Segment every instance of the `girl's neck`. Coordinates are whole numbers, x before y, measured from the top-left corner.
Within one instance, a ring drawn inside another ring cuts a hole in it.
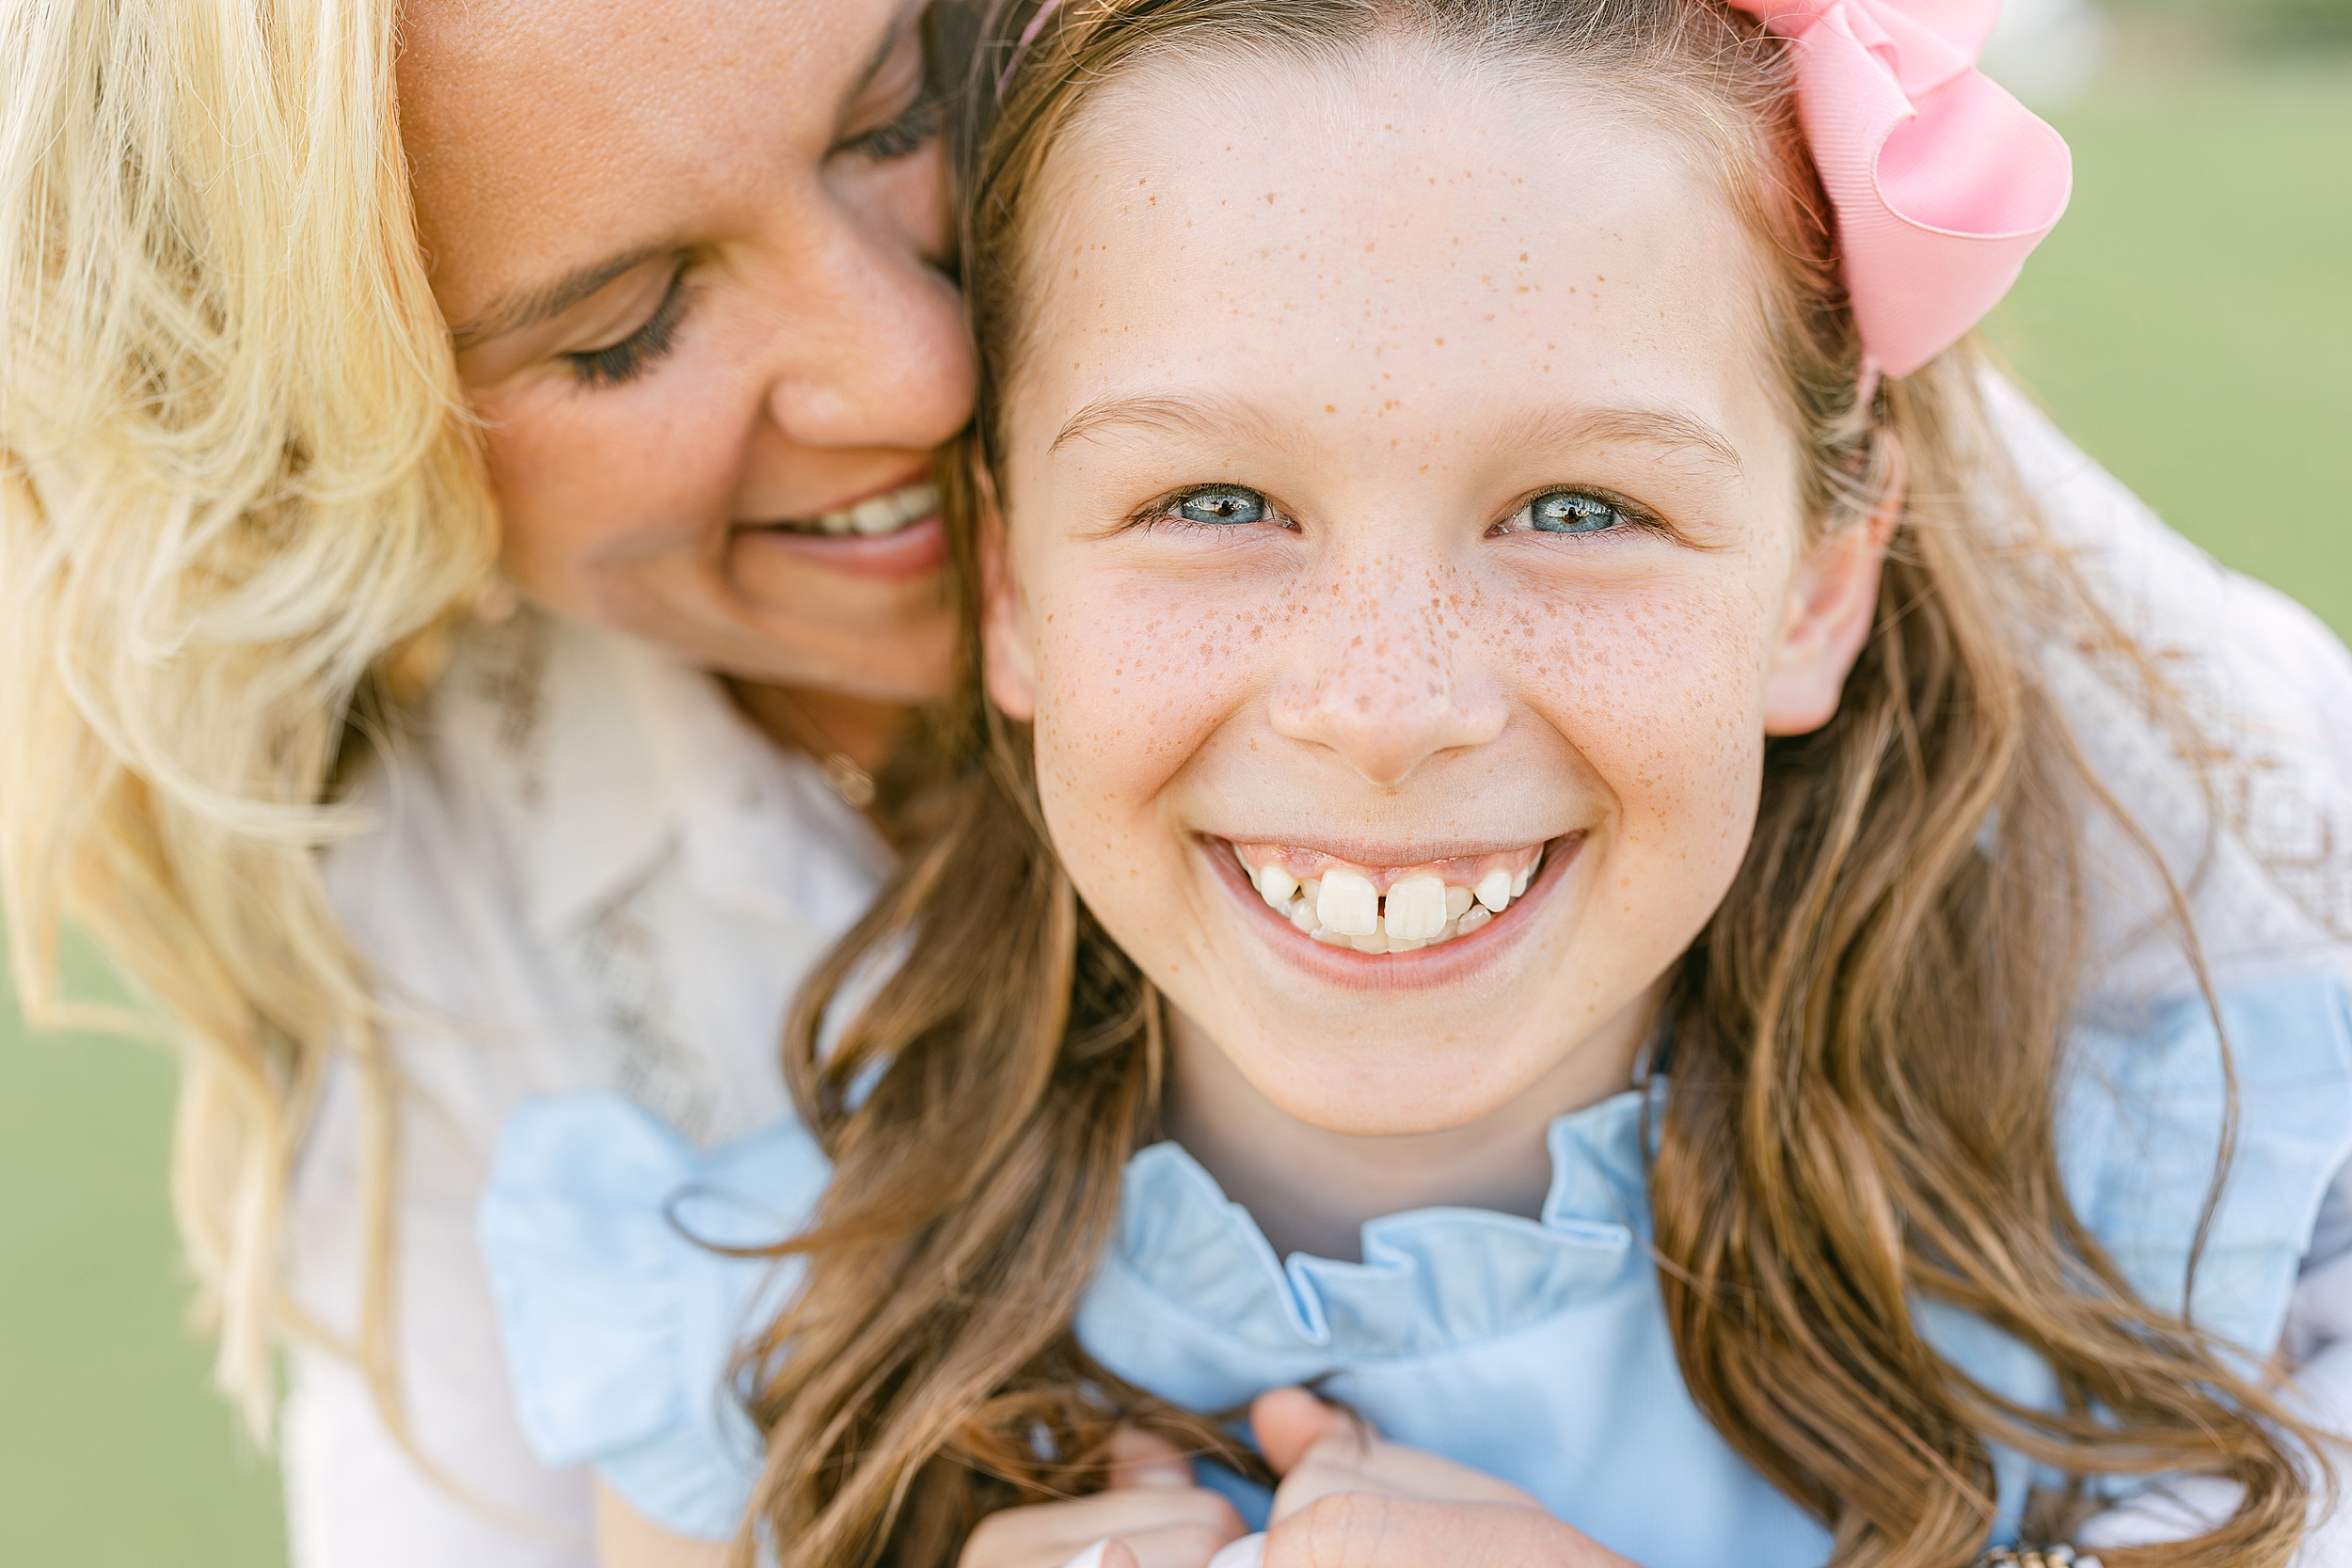
[[[1468,1125],[1422,1133],[1366,1135],[1331,1132],[1290,1116],[1253,1087],[1221,1049],[1182,1012],[1169,1008],[1170,1071],[1164,1113],[1164,1129],[1215,1178],[1228,1197],[1247,1208],[1279,1257],[1298,1252],[1339,1260],[1360,1261],[1360,1227],[1376,1217],[1431,1207],[1468,1207],[1537,1218],[1552,1177],[1546,1134],[1552,1119],[1626,1089],[1658,1003],[1649,996],[1564,1060],[1553,1071],[1490,1115]]]

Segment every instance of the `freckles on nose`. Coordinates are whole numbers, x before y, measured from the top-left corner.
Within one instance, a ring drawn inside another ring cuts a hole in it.
[[[1303,589],[1290,608],[1270,715],[1278,732],[1332,749],[1373,782],[1393,785],[1431,755],[1488,743],[1507,721],[1502,683],[1484,677],[1477,641],[1469,634],[1485,613],[1477,586],[1448,566],[1390,556],[1351,564]]]

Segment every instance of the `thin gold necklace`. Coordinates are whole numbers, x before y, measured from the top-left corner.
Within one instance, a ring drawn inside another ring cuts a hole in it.
[[[871,806],[878,791],[873,774],[855,761],[800,705],[795,697],[783,687],[771,686],[765,689],[775,698],[805,752],[814,759],[837,795],[853,809],[862,812]]]

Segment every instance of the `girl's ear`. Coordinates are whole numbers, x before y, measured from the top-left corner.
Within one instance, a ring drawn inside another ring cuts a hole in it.
[[[1005,716],[1018,722],[1033,721],[1036,706],[1036,678],[1034,657],[1020,591],[1010,567],[1005,521],[992,473],[977,455],[973,460],[980,515],[977,538],[980,577],[980,626],[983,683],[989,697]]]
[[[1872,629],[1882,565],[1907,495],[1907,469],[1900,442],[1890,430],[1882,436],[1889,445],[1888,483],[1868,519],[1823,538],[1800,564],[1789,595],[1764,689],[1764,729],[1767,736],[1797,736],[1819,730],[1836,713],[1844,683]]]

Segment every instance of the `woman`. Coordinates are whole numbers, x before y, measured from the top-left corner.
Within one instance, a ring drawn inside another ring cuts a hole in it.
[[[8,795],[7,910],[26,998],[54,1004],[54,934],[70,911],[172,1015],[187,1044],[176,1199],[223,1333],[222,1382],[265,1420],[273,1330],[295,1334],[287,1452],[297,1558],[306,1562],[578,1562],[587,1548],[585,1487],[532,1463],[515,1440],[469,1233],[474,1173],[505,1107],[527,1092],[611,1083],[713,1136],[783,1109],[771,1063],[785,997],[887,869],[892,780],[872,781],[911,707],[945,687],[953,631],[929,454],[965,420],[971,387],[929,56],[939,28],[913,0],[772,8],[415,4],[359,9],[12,4],[7,10],[7,557],[6,734],[49,761]]]
[[[10,0],[1,9],[7,341],[0,421],[10,641],[0,647],[0,736],[44,768],[9,782],[0,848],[23,995],[54,1002],[54,933],[71,911],[171,1014],[188,1063],[177,1188],[183,1224],[220,1316],[225,1384],[265,1418],[272,1334],[295,1336],[287,1451],[297,1557],[307,1564],[586,1562],[586,1482],[531,1461],[516,1436],[470,1236],[472,1193],[502,1110],[526,1093],[613,1085],[713,1142],[776,1112],[775,1028],[799,974],[862,906],[888,856],[854,810],[908,707],[946,686],[952,629],[920,479],[926,453],[964,420],[971,388],[921,46],[952,57],[954,14],[870,0],[765,8],[412,4],[342,12]],[[2173,630],[2201,614],[2238,636],[2217,687],[2302,734],[2341,652],[2265,590],[2219,582],[2012,398],[1999,411],[2058,529],[2122,550]],[[2299,658],[2330,673],[2304,687],[2248,676]]]

